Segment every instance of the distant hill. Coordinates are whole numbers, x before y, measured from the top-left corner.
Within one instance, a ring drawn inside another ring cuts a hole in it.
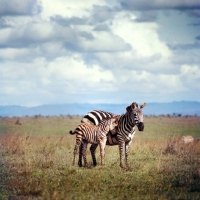
[[[118,114],[121,114],[126,112],[126,106],[128,106],[128,104],[63,104],[61,105],[43,105],[35,107],[12,106],[0,106],[0,116],[4,117],[6,116],[10,117],[15,116],[21,117],[22,116],[30,116],[39,115],[48,116],[71,115],[84,115],[88,112],[95,109],[103,110],[111,112]],[[200,102],[180,101],[181,102],[161,103],[147,103],[146,107],[143,109],[144,115],[195,115],[200,116]]]

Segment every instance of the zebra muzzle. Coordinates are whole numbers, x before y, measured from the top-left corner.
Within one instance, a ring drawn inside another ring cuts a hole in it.
[[[144,129],[144,123],[142,122],[141,121],[138,125],[138,129],[139,131],[143,131]]]

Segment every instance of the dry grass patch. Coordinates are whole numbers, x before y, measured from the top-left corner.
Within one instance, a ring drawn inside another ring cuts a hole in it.
[[[1,179],[5,180],[6,186],[9,191],[6,195],[0,197],[10,198],[37,199],[124,199],[200,199],[200,144],[195,130],[200,130],[199,125],[199,119],[190,120],[189,125],[183,122],[186,118],[161,118],[146,118],[147,123],[144,134],[137,132],[132,144],[129,157],[130,163],[130,168],[122,170],[119,166],[119,151],[117,146],[111,147],[106,146],[105,166],[101,166],[93,167],[89,150],[87,155],[89,163],[87,168],[72,167],[73,151],[76,138],[68,134],[67,130],[75,128],[79,122],[79,118],[69,119],[60,117],[47,118],[41,117],[39,118],[26,118],[20,119],[21,127],[14,124],[17,119],[9,119],[0,124],[0,130],[2,130],[0,136],[1,162],[4,169],[4,173],[0,173]],[[181,133],[190,127],[194,127],[187,134],[193,134],[196,142],[183,148],[179,146],[174,154],[164,152],[169,142],[179,140]],[[97,160],[100,164],[99,148],[97,150]],[[170,124],[171,134],[166,128]],[[156,125],[159,121],[159,126]],[[54,127],[52,132],[51,127]],[[158,136],[156,140],[156,133]]]

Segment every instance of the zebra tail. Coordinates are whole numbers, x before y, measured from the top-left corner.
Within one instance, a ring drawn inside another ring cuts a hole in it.
[[[74,131],[73,133],[71,129],[69,132],[72,136],[73,135],[76,133]]]

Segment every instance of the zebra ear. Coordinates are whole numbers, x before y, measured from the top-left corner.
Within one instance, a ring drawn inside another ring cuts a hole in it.
[[[132,107],[134,110],[137,106],[136,102],[133,102],[132,105]]]
[[[140,106],[141,109],[145,107],[146,103],[146,102],[141,105]]]
[[[132,105],[130,105],[126,107],[127,112],[131,111],[131,109]]]

